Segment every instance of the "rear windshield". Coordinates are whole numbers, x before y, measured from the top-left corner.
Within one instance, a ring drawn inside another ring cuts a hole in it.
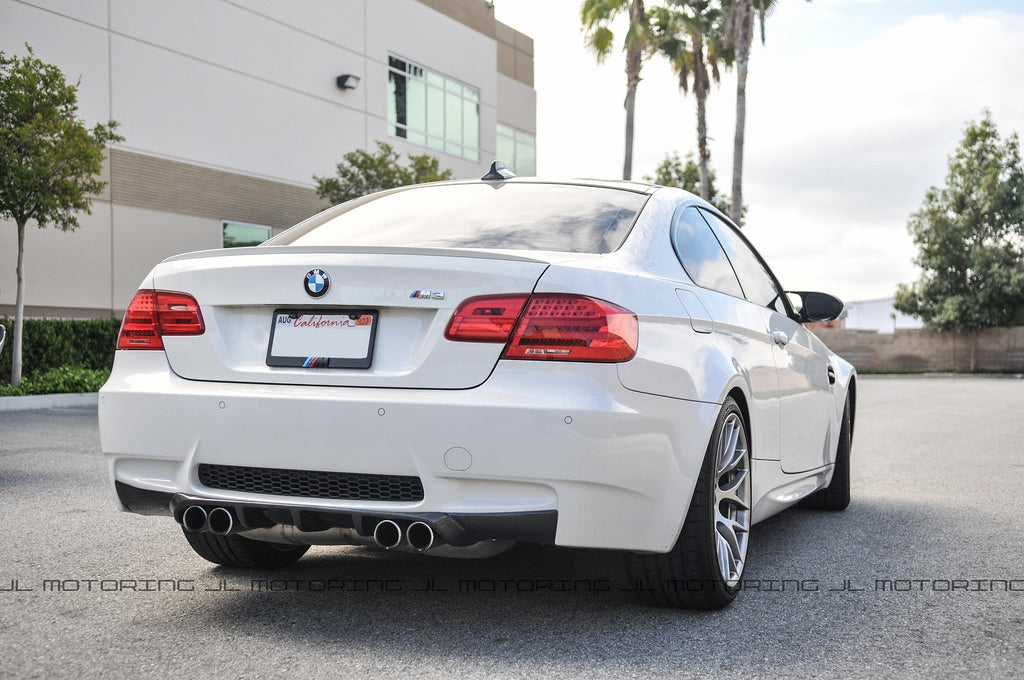
[[[383,195],[369,200],[359,199],[341,213],[329,214],[300,225],[272,240],[268,245],[445,247],[590,253],[609,253],[619,248],[647,198],[646,194],[627,190],[577,185],[503,183],[499,184],[430,185]]]

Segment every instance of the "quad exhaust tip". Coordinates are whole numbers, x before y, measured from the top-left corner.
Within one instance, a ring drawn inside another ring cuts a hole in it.
[[[207,523],[210,532],[219,535],[227,535],[232,532],[234,525],[234,519],[232,513],[228,509],[221,507],[216,507],[209,511],[207,517]]]
[[[429,550],[437,544],[437,538],[432,528],[428,523],[421,521],[415,521],[408,525],[405,531],[404,538],[409,547],[419,552],[423,552]],[[373,537],[378,546],[388,549],[400,548],[403,540],[403,531],[400,525],[393,520],[381,520],[376,526],[373,533]]]
[[[422,552],[430,549],[434,545],[435,539],[435,535],[432,529],[427,523],[418,521],[411,524],[407,530],[407,539],[410,546],[416,550]]]
[[[208,513],[202,506],[190,506],[183,512],[181,520],[182,525],[187,531],[195,533],[204,531],[208,529]]]
[[[397,523],[391,520],[383,520],[376,525],[373,534],[373,538],[378,545],[386,549],[391,549],[396,548],[400,545],[402,538],[402,529]]]
[[[195,505],[186,508],[181,517],[181,523],[185,530],[192,533],[209,532],[219,535],[227,535],[235,531],[236,525],[233,513],[229,509],[222,507],[216,507],[208,510],[201,506]]]
[[[412,522],[404,532],[401,526],[393,520],[387,519],[377,523],[373,532],[373,539],[377,545],[386,549],[393,549],[401,547],[404,538],[412,549],[422,553],[438,545],[436,534],[428,523],[421,521]],[[190,505],[183,511],[181,518],[181,523],[184,529],[191,533],[209,532],[221,536],[229,535],[235,531],[237,526],[233,511],[224,507],[215,507],[209,510],[199,505]]]

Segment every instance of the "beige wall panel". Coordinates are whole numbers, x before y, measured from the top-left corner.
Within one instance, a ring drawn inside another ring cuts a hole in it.
[[[498,60],[497,65],[499,74],[512,78],[516,77],[516,51],[511,45],[501,42],[497,43],[498,55]]]
[[[495,35],[496,40],[500,43],[505,43],[514,48],[515,42],[515,35],[517,31],[511,27],[501,22],[496,22]]]
[[[341,153],[364,146],[363,112],[307,95],[158,48],[115,36],[112,41],[113,59],[113,116],[123,120],[124,146],[166,156],[312,186],[312,175],[330,173]]]
[[[534,85],[533,75],[534,57],[533,41],[530,37],[498,22],[496,34],[498,53],[498,73],[515,79],[531,87]]]
[[[505,124],[536,135],[536,91],[530,86],[504,75],[498,75],[498,121]]]
[[[494,37],[497,23],[494,17],[494,10],[483,0],[420,0],[423,4],[489,37]]]
[[[56,14],[105,28],[108,24],[107,12],[108,8],[108,0],[25,0],[22,4],[34,6]],[[3,16],[7,16],[6,12],[2,12]]]
[[[278,230],[289,227],[327,207],[329,203],[318,198],[313,188],[273,181],[131,152],[114,148],[111,152],[111,194],[115,204],[217,219],[226,219],[270,226]]]
[[[513,29],[513,33],[515,38],[515,46],[517,50],[531,57],[534,57],[534,42],[532,37]]]
[[[472,178],[477,178],[483,175],[489,167],[491,162],[496,159],[496,128],[498,120],[497,106],[480,106],[481,150],[479,172],[474,172],[467,177]]]
[[[204,63],[206,68],[236,72],[339,105],[356,104],[346,93],[341,93],[336,86],[336,76],[343,72],[362,74],[363,58],[359,45],[348,47],[321,39],[312,39],[309,34],[279,21],[228,3],[205,0],[181,0],[171,3],[161,0],[112,0],[111,21],[113,31]],[[346,16],[357,18],[362,14],[345,8],[357,3],[337,3],[323,18],[332,23]]]
[[[387,100],[389,93],[388,77],[387,46],[379,54],[383,57],[376,59],[367,59],[365,67],[365,77],[358,87],[364,92],[366,100],[366,118],[370,121],[377,120],[386,123],[387,117]],[[376,136],[369,131],[372,123],[368,122],[366,136],[369,145],[368,149],[372,148],[374,139],[384,139],[378,135]]]
[[[26,307],[56,307],[109,308],[111,299],[111,210],[109,202],[94,201],[92,214],[79,214],[80,227],[74,231],[64,232],[51,226],[40,229],[34,221],[30,221],[26,229],[25,248]],[[17,234],[15,222],[0,222],[0,306],[13,308],[16,302],[16,282]]]
[[[80,82],[78,94],[78,117],[91,126],[98,122],[104,122],[110,118],[107,35],[105,29],[95,27],[67,17],[9,0],[0,0],[0,51],[23,56],[26,52],[24,44],[32,46],[36,57],[61,69],[69,83]],[[66,3],[39,3],[58,5],[63,11],[66,4],[73,7],[79,4],[70,1]],[[93,2],[82,2],[82,11],[88,15]]]
[[[533,68],[534,64],[532,55],[520,51],[516,51],[516,62],[515,79],[531,87],[534,85],[534,73]]]
[[[114,235],[113,307],[118,310],[124,310],[146,275],[156,264],[168,257],[185,252],[217,248],[221,247],[222,229],[220,220],[114,205]]]
[[[364,2],[356,0],[303,0],[299,2],[281,2],[281,0],[235,0],[234,4],[243,6],[254,12],[306,33],[319,39],[361,54],[364,50]]]

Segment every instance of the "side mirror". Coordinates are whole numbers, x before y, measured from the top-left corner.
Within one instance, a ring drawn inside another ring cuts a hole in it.
[[[4,345],[6,334],[6,327],[0,323],[0,353],[2,353]]]
[[[826,322],[839,318],[844,308],[844,303],[836,297],[821,292],[791,292],[787,294],[797,313],[797,321],[801,323],[814,322]],[[798,301],[794,298],[799,298],[799,304],[795,304]]]

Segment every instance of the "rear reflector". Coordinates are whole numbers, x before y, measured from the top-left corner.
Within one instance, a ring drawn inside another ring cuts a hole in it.
[[[524,295],[474,297],[463,302],[455,312],[446,332],[448,340],[480,342],[507,342],[502,358],[597,362],[623,362],[632,359],[636,351],[638,335],[638,320],[632,312],[602,300],[571,294],[537,294],[530,296]]]
[[[127,309],[117,342],[117,349],[125,350],[138,349],[158,350],[164,347],[162,340],[163,336],[195,336],[204,334],[205,327],[197,301],[192,296],[182,293],[139,289]]]

